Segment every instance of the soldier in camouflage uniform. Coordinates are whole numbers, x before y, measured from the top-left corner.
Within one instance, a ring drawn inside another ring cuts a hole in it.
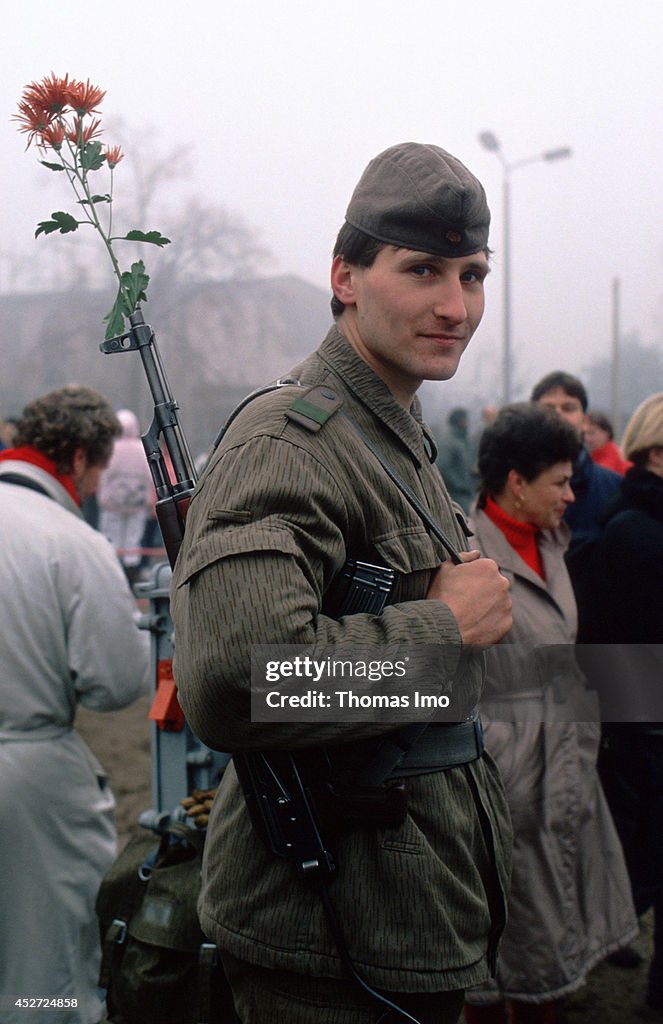
[[[433,463],[435,452],[415,393],[424,379],[450,379],[483,314],[489,214],[482,185],[459,161],[438,147],[407,143],[387,149],[369,164],[355,190],[337,241],[332,267],[334,325],[318,350],[292,372],[301,385],[277,389],[250,402],[232,422],[195,493],[173,579],[172,612],[176,630],[175,672],[182,704],[193,728],[205,743],[220,750],[289,749],[303,759],[324,747],[345,774],[365,763],[391,725],[383,722],[252,722],[250,712],[251,644],[296,644],[313,654],[335,644],[440,645],[441,663],[468,712],[479,698],[483,679],[482,645],[497,642],[511,627],[509,587],[494,562],[469,551],[459,508],[453,505]],[[329,887],[354,965],[365,980],[412,1016],[386,1013],[348,976],[315,891],[303,884],[288,864],[270,854],[253,829],[233,768],[225,774],[209,823],[200,910],[203,929],[220,947],[242,1024],[358,1024],[415,1019],[425,1024],[456,1024],[465,990],[490,976],[503,923],[511,833],[500,779],[470,722],[461,726],[429,725],[427,753],[407,776],[408,817],[394,827],[345,827],[335,836],[336,876]],[[324,612],[326,596],[349,556],[398,570],[398,587],[381,615],[361,613],[338,618]],[[456,564],[365,444],[358,426],[463,554]]]

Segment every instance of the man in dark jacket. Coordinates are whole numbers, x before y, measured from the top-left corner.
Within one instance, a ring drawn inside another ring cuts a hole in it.
[[[591,643],[594,637],[594,604],[590,595],[592,590],[591,564],[594,547],[602,529],[602,521],[607,505],[619,489],[621,481],[620,475],[593,462],[588,450],[583,446],[574,464],[571,486],[576,500],[567,506],[564,519],[571,531],[571,539],[566,559],[578,606],[578,643]],[[531,400],[551,407],[573,426],[582,442],[588,402],[587,392],[579,379],[563,371],[554,371],[542,378],[532,390]]]

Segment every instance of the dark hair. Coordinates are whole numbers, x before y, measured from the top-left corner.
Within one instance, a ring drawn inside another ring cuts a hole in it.
[[[556,388],[562,389],[570,396],[580,401],[583,411],[586,412],[588,407],[588,397],[585,387],[579,379],[572,375],[563,371],[553,371],[542,378],[533,388],[530,398],[531,402],[537,402],[550,391]]]
[[[348,263],[363,267],[370,267],[374,262],[378,254],[388,244],[374,238],[345,222],[338,233],[333,252],[333,257],[340,256]],[[341,315],[345,308],[345,304],[334,295],[331,300],[331,309],[335,318]]]
[[[478,506],[484,508],[487,496],[495,497],[503,492],[510,471],[515,470],[529,482],[533,481],[545,470],[560,462],[575,460],[581,448],[576,432],[556,411],[546,406],[534,403],[517,403],[502,408],[494,422],[486,427],[481,436],[478,457],[478,467],[480,479]]]
[[[593,423],[596,426],[608,433],[610,439],[614,439],[614,433],[612,423],[608,416],[601,411],[592,411],[587,412],[587,419]]]
[[[58,472],[67,473],[71,471],[75,449],[82,448],[90,465],[104,465],[111,456],[114,438],[121,436],[121,426],[111,406],[103,396],[89,388],[76,385],[68,385],[35,399],[26,406],[18,422],[18,429],[15,441],[16,448],[28,444],[56,463]]]

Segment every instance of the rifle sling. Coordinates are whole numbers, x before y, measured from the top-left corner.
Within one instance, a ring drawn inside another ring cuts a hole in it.
[[[0,482],[10,483],[15,485],[22,486],[40,493],[50,498],[52,497],[44,487],[35,481],[16,473],[0,474]]]

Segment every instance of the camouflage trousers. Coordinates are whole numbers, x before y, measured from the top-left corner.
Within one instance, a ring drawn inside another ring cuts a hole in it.
[[[289,972],[264,968],[243,962],[223,953],[222,958],[224,969],[233,993],[236,1011],[241,1024],[346,1024],[402,1024],[413,1019],[421,1024],[458,1024],[463,1004],[464,991],[433,993],[402,993],[381,991],[381,995],[411,1014],[409,1018],[383,1007],[363,994],[357,983],[336,979],[297,975]]]

